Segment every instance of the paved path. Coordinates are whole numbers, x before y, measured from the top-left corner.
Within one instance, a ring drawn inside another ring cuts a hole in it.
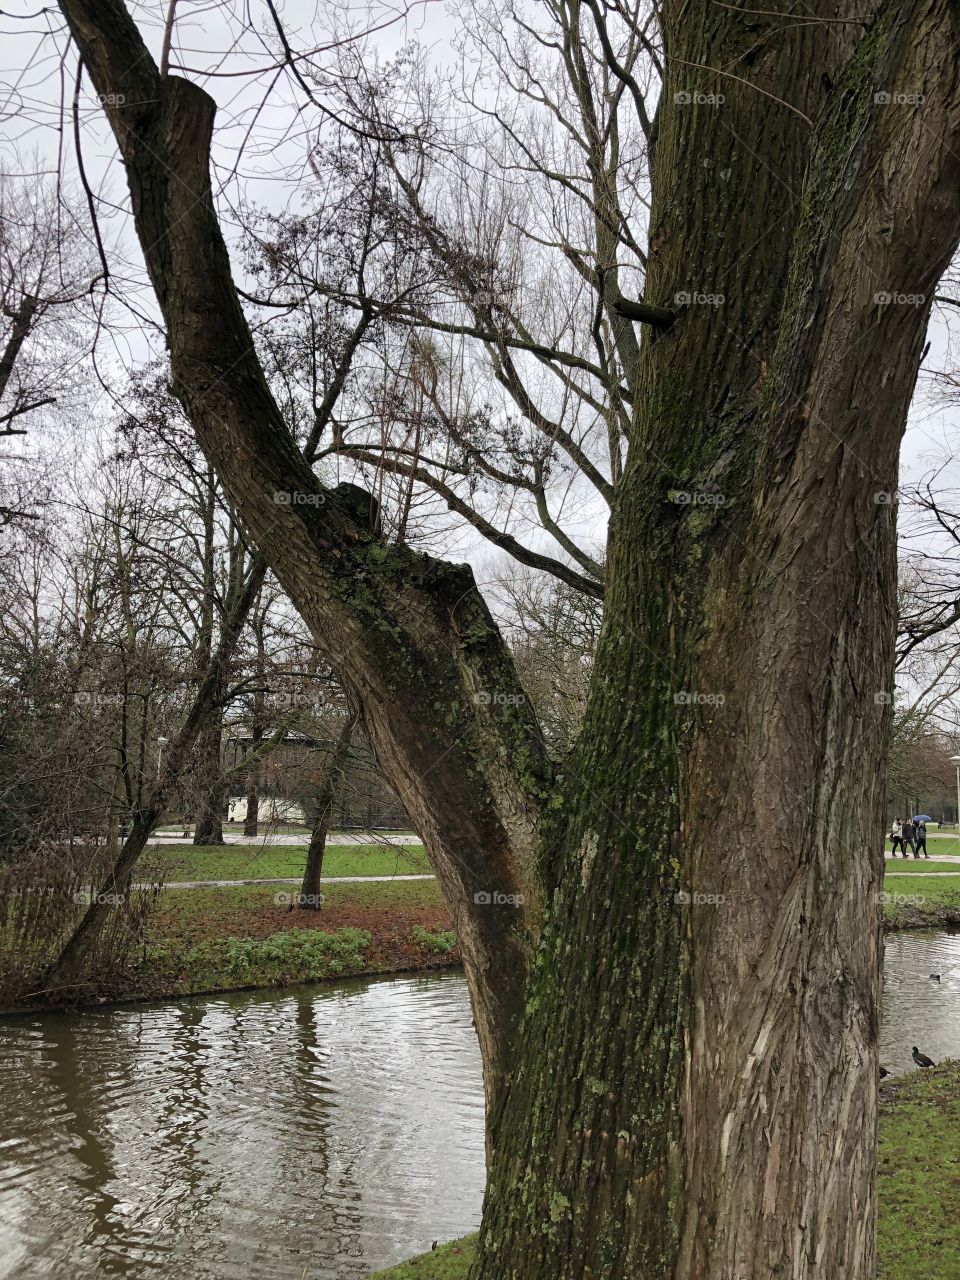
[[[162,883],[163,889],[188,889],[267,885],[301,885],[303,876],[293,878],[277,878],[218,880],[200,880]],[[435,879],[434,875],[417,873],[408,875],[338,876],[322,877],[322,884],[385,882]],[[141,891],[156,887],[151,883],[137,883],[133,887]]]
[[[960,855],[951,855],[931,853],[928,859],[933,863],[956,864],[960,863]],[[902,860],[899,853],[895,859],[890,851],[885,851],[885,857],[889,863],[896,863]],[[924,861],[924,859],[915,859],[911,856],[907,861]]]
[[[327,839],[327,847],[338,846],[375,845],[387,848],[395,847],[418,846],[422,844],[420,837],[414,834],[385,834],[381,832],[329,832]],[[310,834],[268,834],[252,837],[227,831],[224,836],[225,845],[260,846],[307,846],[310,841]],[[193,845],[193,835],[183,837],[182,828],[175,832],[159,832],[149,838],[148,843],[152,845],[160,844]]]

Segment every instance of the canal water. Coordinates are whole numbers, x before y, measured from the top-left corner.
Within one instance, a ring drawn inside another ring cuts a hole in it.
[[[478,1225],[483,1185],[483,1108],[479,1057],[464,980],[458,975],[434,975],[79,1012],[0,1020],[0,1280],[117,1276],[193,1280],[355,1280]],[[913,1044],[932,1057],[960,1056],[960,935],[904,933],[887,938],[881,1061],[894,1073],[915,1069],[909,1055]]]

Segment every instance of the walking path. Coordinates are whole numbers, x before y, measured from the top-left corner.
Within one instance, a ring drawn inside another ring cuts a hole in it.
[[[161,885],[165,889],[189,889],[268,885],[301,885],[303,876],[291,878],[271,878],[224,880],[202,880],[166,882]],[[415,873],[407,875],[335,876],[323,876],[320,884],[385,882],[436,879],[432,874]],[[133,887],[139,890],[148,890],[157,886],[150,883],[137,883]]]
[[[423,842],[416,834],[395,834],[385,835],[381,832],[329,832],[327,839],[328,846],[376,845],[387,848],[393,847],[418,846]],[[224,845],[265,846],[308,846],[310,841],[310,833],[298,834],[268,834],[252,837],[232,832],[224,832]],[[182,828],[177,832],[158,832],[149,838],[150,845],[163,844],[193,845],[193,835],[183,836]]]
[[[951,855],[931,853],[929,857],[930,862],[941,863],[956,864],[960,863],[960,855]],[[891,862],[897,862],[902,859],[899,854],[894,858],[890,851],[885,851],[885,858]],[[922,861],[923,859],[913,859],[912,856],[907,861],[917,860]]]

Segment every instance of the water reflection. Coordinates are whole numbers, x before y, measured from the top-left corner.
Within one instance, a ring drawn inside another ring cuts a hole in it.
[[[0,1022],[0,1273],[1,1277],[160,1275],[190,1278],[350,1280],[476,1226],[483,1183],[483,1122],[479,1058],[462,978],[445,976],[228,997]]]

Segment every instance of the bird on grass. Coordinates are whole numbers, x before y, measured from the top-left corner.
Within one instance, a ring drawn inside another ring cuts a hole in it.
[[[917,1066],[921,1068],[930,1068],[936,1065],[927,1055],[920,1053],[917,1046],[913,1046],[912,1053],[912,1057]]]
[[[890,1074],[887,1068],[881,1065],[879,1067],[879,1076],[881,1080]]]

